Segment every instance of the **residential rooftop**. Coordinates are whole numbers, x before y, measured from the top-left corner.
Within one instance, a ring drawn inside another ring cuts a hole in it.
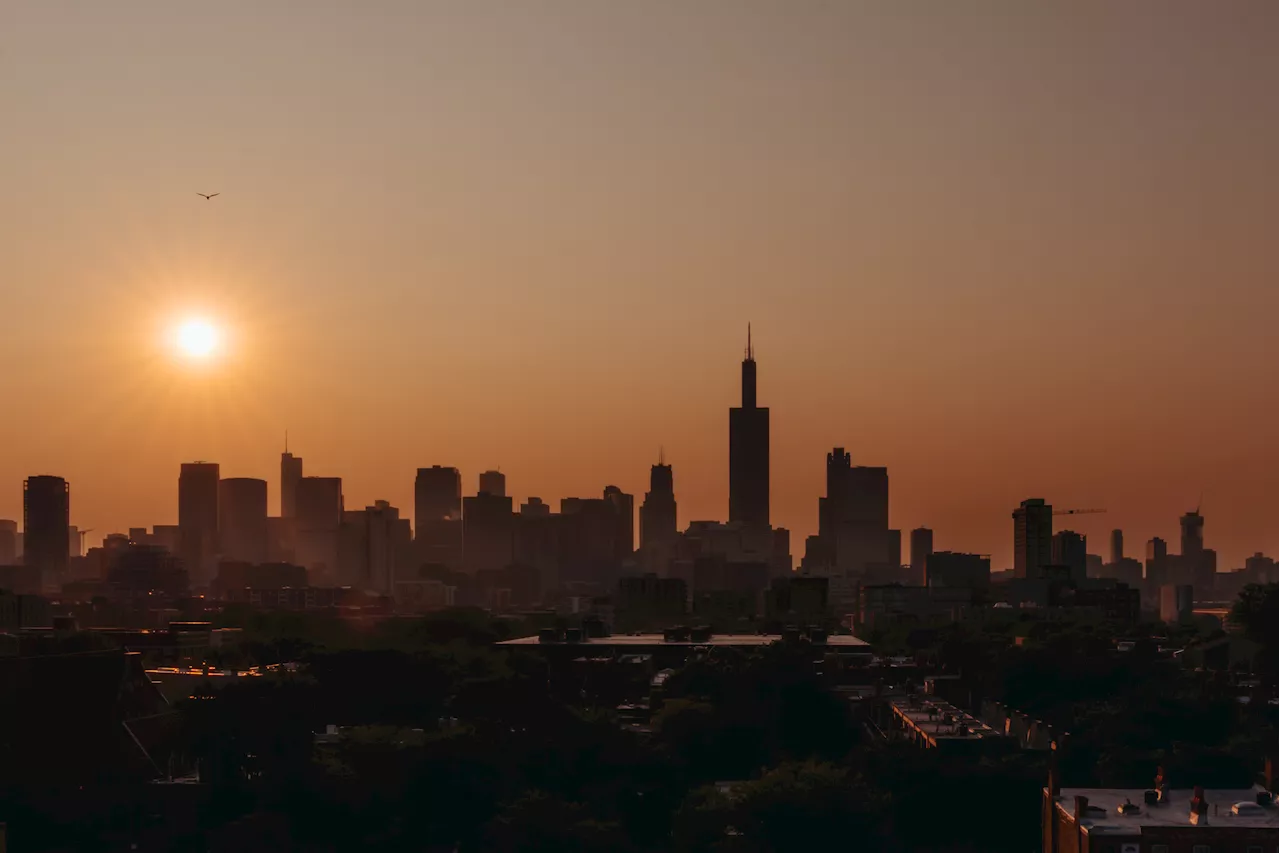
[[[782,641],[783,636],[778,634],[714,634],[696,639],[670,639],[662,633],[647,633],[643,634],[619,634],[602,637],[585,637],[573,640],[559,639],[551,640],[535,635],[504,641],[498,645],[585,645],[634,647],[655,646],[680,646],[761,647]],[[813,644],[846,649],[859,649],[869,646],[866,642],[852,635],[836,635],[832,634]]]
[[[1145,789],[1095,788],[1062,788],[1056,803],[1057,808],[1074,821],[1075,796],[1087,797],[1088,815],[1081,820],[1080,825],[1086,833],[1135,835],[1143,826],[1188,827],[1195,825],[1191,820],[1191,801],[1195,792],[1191,789],[1170,789],[1166,803],[1150,805],[1144,802]],[[1280,829],[1280,817],[1273,799],[1269,805],[1258,806],[1258,793],[1265,793],[1265,789],[1256,785],[1247,789],[1206,789],[1202,792],[1208,805],[1207,826]],[[1136,811],[1124,815],[1119,809],[1127,803],[1136,807]]]
[[[1000,732],[964,711],[942,700],[914,695],[889,698],[889,703],[898,721],[921,736],[934,746],[941,740],[964,740],[973,741],[988,738],[1004,737],[1004,733]]]

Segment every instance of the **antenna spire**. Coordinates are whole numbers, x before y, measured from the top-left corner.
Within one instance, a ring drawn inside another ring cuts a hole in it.
[[[284,443],[284,452],[288,454],[288,431],[286,428],[285,432]]]
[[[658,465],[665,465],[665,454],[664,447],[660,445],[659,454]]]

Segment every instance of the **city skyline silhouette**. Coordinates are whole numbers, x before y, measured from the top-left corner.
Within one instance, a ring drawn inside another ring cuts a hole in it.
[[[1275,552],[1279,456],[1272,440],[1277,398],[1271,127],[1255,104],[1270,97],[1271,7],[1238,3],[1228,15],[1195,3],[991,5],[998,27],[962,8],[882,8],[852,4],[783,11],[765,3],[510,10],[499,20],[454,4],[394,4],[383,17],[333,7],[298,16],[241,2],[198,11],[133,0],[65,15],[45,4],[19,4],[0,37],[15,83],[0,158],[11,165],[0,205],[0,274],[13,324],[0,341],[3,398],[25,415],[0,421],[0,517],[20,517],[22,478],[47,471],[73,483],[73,522],[100,531],[175,520],[175,472],[182,461],[216,459],[229,476],[273,477],[282,433],[323,471],[341,473],[352,501],[411,506],[413,468],[440,463],[472,473],[501,465],[517,497],[594,494],[607,482],[640,496],[660,445],[677,471],[681,520],[725,517],[728,475],[723,410],[736,404],[742,329],[754,320],[761,399],[772,409],[770,515],[799,541],[816,531],[826,452],[844,446],[857,464],[888,467],[893,527],[931,526],[942,545],[1010,561],[1006,514],[1027,496],[1110,511],[1081,532],[1176,537],[1176,519],[1204,497],[1210,537],[1229,566],[1260,548]],[[217,324],[187,341],[209,358],[176,357],[167,336],[191,316]]]

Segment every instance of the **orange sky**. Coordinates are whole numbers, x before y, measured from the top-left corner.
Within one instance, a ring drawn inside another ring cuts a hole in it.
[[[641,496],[660,444],[674,466],[681,521],[727,515],[727,422],[747,320],[755,327],[762,403],[773,408],[773,520],[792,529],[794,555],[815,527],[826,451],[843,444],[858,464],[889,466],[894,527],[933,526],[938,548],[991,552],[997,569],[1011,563],[1011,509],[1026,496],[1110,512],[1070,520],[1099,553],[1112,526],[1125,528],[1133,554],[1153,534],[1177,541],[1177,516],[1203,499],[1207,541],[1227,568],[1277,546],[1277,383],[1275,8],[1274,2],[806,3],[413,2],[269,4],[239,0],[204,6],[137,0],[90,4],[51,1],[6,7],[0,33],[0,302],[5,320],[0,338],[0,517],[21,518],[21,478],[55,472],[72,481],[72,521],[97,532],[175,521],[178,463],[198,458],[221,461],[225,475],[269,477],[274,508],[283,431],[312,474],[342,475],[349,507],[384,498],[409,509],[415,466],[457,464],[471,492],[480,469],[500,465],[516,498],[597,494],[609,482]],[[224,358],[198,368],[175,358],[165,335],[179,317],[213,317],[229,334]]]

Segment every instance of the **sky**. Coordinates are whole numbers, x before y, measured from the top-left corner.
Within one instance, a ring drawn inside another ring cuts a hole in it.
[[[1132,555],[1153,535],[1177,542],[1178,515],[1200,505],[1222,569],[1277,548],[1278,509],[1275,2],[928,0],[649,0],[643,3],[542,0],[227,1],[205,4],[139,0],[9,0],[0,10],[0,517],[21,518],[22,477],[49,472],[71,481],[72,522],[95,533],[175,521],[179,463],[220,461],[224,476],[267,477],[274,509],[285,431],[307,474],[342,476],[348,508],[386,499],[410,512],[415,467],[457,465],[469,494],[481,469],[501,468],[516,499],[597,495],[609,483],[642,497],[661,446],[674,469],[680,522],[727,517],[728,424],[748,321],[754,328],[761,404],[772,407],[772,522],[790,528],[796,562],[816,525],[827,451],[842,445],[857,464],[888,466],[894,528],[933,527],[936,548],[992,554],[994,569],[1012,565],[1012,509],[1025,497],[1108,512],[1067,519],[1102,554],[1109,529],[1124,528]],[[196,364],[175,354],[171,330],[188,316],[215,322],[225,336],[218,357]]]

